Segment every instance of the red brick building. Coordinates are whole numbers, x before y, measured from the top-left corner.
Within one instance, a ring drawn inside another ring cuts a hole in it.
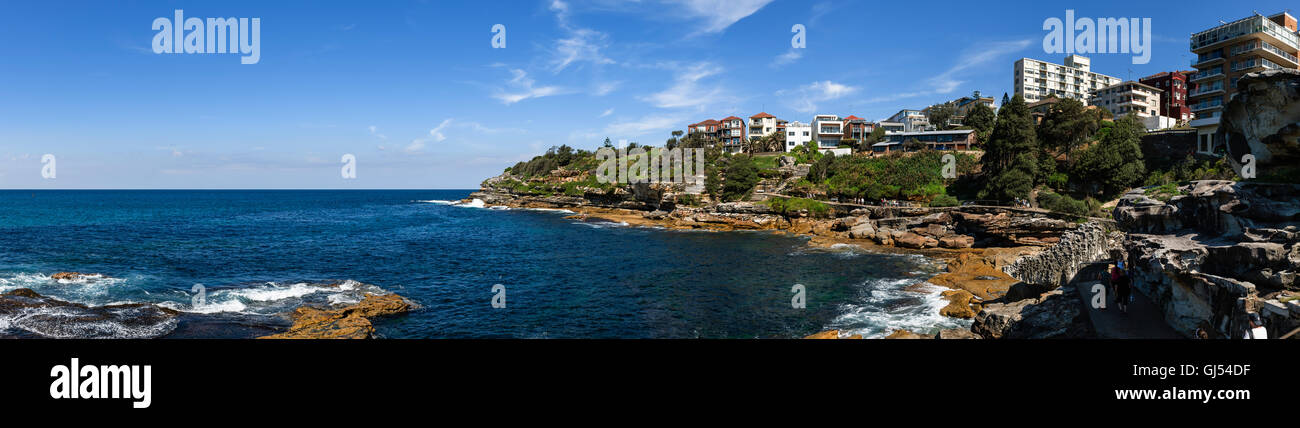
[[[1140,83],[1152,86],[1161,90],[1161,97],[1159,115],[1174,118],[1181,122],[1189,122],[1192,118],[1192,112],[1187,101],[1188,93],[1196,90],[1196,84],[1189,82],[1189,77],[1196,71],[1175,71],[1171,72],[1163,72],[1139,79]]]

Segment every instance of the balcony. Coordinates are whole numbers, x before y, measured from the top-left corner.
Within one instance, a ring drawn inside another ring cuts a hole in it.
[[[1225,58],[1221,51],[1216,51],[1211,54],[1202,55],[1198,58],[1192,61],[1191,66],[1195,68],[1207,67],[1212,65],[1219,64],[1225,61]]]
[[[1248,38],[1255,38],[1279,45],[1283,45],[1300,50],[1300,36],[1290,31],[1285,27],[1277,24],[1262,15],[1255,15],[1194,34],[1190,38],[1190,50],[1194,52],[1215,48],[1220,48],[1229,44]]]
[[[1189,126],[1196,128],[1201,127],[1213,126],[1217,126],[1220,122],[1220,117],[1214,116],[1215,117],[1201,118],[1195,119],[1189,122]]]
[[[1188,94],[1188,97],[1194,97],[1210,95],[1220,95],[1225,92],[1223,88],[1222,82],[1215,82],[1218,84],[1212,85],[1202,86],[1195,91]]]
[[[1190,106],[1193,112],[1215,109],[1218,109],[1222,107],[1222,98],[1215,98],[1208,101],[1204,101]]]
[[[1223,72],[1221,67],[1217,67],[1210,70],[1204,70],[1193,74],[1190,80],[1192,82],[1196,82],[1214,79],[1221,79],[1224,77]]]

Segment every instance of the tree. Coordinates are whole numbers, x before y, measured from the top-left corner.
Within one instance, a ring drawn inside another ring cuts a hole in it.
[[[821,183],[828,179],[827,172],[830,168],[831,164],[834,160],[835,156],[831,151],[822,156],[815,162],[812,165],[806,178],[813,183]]]
[[[963,123],[964,125],[976,130],[977,140],[982,144],[988,141],[996,120],[996,113],[988,106],[982,103],[977,103],[969,109]]]
[[[931,124],[937,129],[942,130],[947,128],[949,122],[955,114],[955,106],[951,103],[943,103],[930,106],[927,110],[927,115]]]
[[[1090,111],[1078,100],[1067,98],[1052,105],[1045,115],[1037,131],[1044,148],[1058,150],[1065,153],[1069,153],[1091,137],[1100,128],[1100,118],[1097,114]]]
[[[925,149],[927,145],[913,138],[909,138],[904,142],[902,146],[905,151],[919,151]]]
[[[1037,179],[1040,161],[1038,144],[1033,119],[1022,96],[1016,95],[1003,105],[997,115],[997,120],[980,163],[986,180],[984,189],[980,192],[982,196],[1003,200],[1015,197],[1027,197]]]
[[[873,144],[883,141],[886,135],[886,131],[883,127],[877,126],[860,142],[859,141],[858,151],[863,152],[868,152],[873,150]]]
[[[1140,148],[1141,137],[1145,132],[1144,125],[1131,115],[1117,120],[1112,128],[1102,136],[1097,143],[1086,149],[1080,150],[1079,158],[1072,171],[1071,176],[1094,192],[1099,192],[1105,195],[1115,195],[1133,185],[1140,183],[1146,177],[1143,155]]]
[[[742,199],[750,193],[759,181],[757,168],[750,155],[739,155],[730,157],[724,173],[724,182],[722,191],[724,199],[733,201]]]

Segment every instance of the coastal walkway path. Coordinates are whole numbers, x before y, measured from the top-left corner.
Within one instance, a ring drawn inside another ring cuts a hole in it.
[[[1146,296],[1134,288],[1133,293],[1134,299],[1129,305],[1127,313],[1122,313],[1114,303],[1114,296],[1107,290],[1106,309],[1093,308],[1092,301],[1094,294],[1092,290],[1095,284],[1105,285],[1104,281],[1095,279],[1099,273],[1106,275],[1107,262],[1093,263],[1080,271],[1071,285],[1077,287],[1081,305],[1089,312],[1089,318],[1099,338],[1106,339],[1180,339],[1184,337],[1174,330],[1164,319],[1160,308]]]

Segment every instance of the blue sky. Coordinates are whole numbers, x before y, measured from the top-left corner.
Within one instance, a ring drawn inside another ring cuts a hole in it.
[[[1013,62],[1023,56],[1060,63],[1063,56],[1043,52],[1043,21],[1073,8],[1079,17],[1150,17],[1153,23],[1153,53],[1149,64],[1134,65],[1129,54],[1092,54],[1093,70],[1125,79],[1189,67],[1188,34],[1259,12],[1268,15],[1284,10],[1284,2],[1216,3],[1213,7],[1125,1],[1053,2],[909,2],[745,0],[525,0],[521,1],[245,2],[0,2],[0,41],[0,188],[476,188],[481,180],[558,144],[594,149],[606,137],[661,145],[671,132],[699,120],[768,112],[784,119],[808,122],[816,112],[881,119],[903,108],[919,108],[979,91],[998,97],[1011,90]],[[237,54],[153,54],[154,18],[171,18],[175,9],[198,18],[261,18],[261,59],[257,64],[241,65]],[[357,179],[345,180],[339,174],[343,153],[357,156]],[[794,23],[807,26],[807,48],[791,50]],[[42,154],[56,155],[57,178],[42,179]],[[493,24],[506,25],[506,49],[491,48]]]

